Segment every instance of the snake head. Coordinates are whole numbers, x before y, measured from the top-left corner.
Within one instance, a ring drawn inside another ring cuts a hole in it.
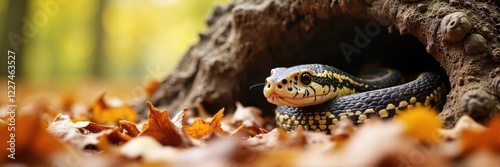
[[[309,65],[301,65],[288,68],[275,68],[271,70],[271,75],[266,78],[266,84],[263,91],[264,95],[270,103],[277,105],[285,105],[293,107],[300,107],[320,104],[333,98],[337,95],[334,90],[334,86],[337,81],[332,75],[324,75],[330,70],[321,69],[322,65],[316,64],[311,64]]]

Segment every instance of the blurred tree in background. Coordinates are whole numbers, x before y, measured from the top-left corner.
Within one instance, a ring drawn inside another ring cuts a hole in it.
[[[137,84],[141,85],[149,79],[156,79],[161,80],[177,63],[189,46],[198,40],[198,33],[206,27],[204,20],[214,3],[226,3],[227,0],[103,0],[1,0],[0,5],[0,21],[5,24],[0,27],[2,46],[2,54],[13,47],[13,43],[9,39],[9,34],[16,34],[20,39],[24,39],[17,54],[17,78],[27,85],[35,85],[41,88],[49,85],[70,88],[76,84],[98,78],[103,79],[113,85],[122,83],[128,85]],[[6,76],[6,70],[2,70],[1,76]]]

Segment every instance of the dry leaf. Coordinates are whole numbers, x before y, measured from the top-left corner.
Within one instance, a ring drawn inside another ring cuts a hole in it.
[[[259,133],[260,131],[259,129],[263,127],[264,123],[264,121],[262,117],[261,116],[262,111],[259,109],[255,107],[243,107],[241,103],[237,102],[236,105],[236,110],[232,117],[231,122],[233,124],[237,126],[244,126],[245,130],[251,135],[255,135]]]
[[[281,129],[280,128],[276,128],[274,129],[268,133],[263,134],[265,133],[258,134],[252,137],[247,139],[247,141],[248,145],[255,148],[259,150],[263,150],[263,152],[266,148],[277,147],[301,146],[304,142],[303,134],[303,130],[302,129],[298,129],[292,133],[294,137],[292,137]]]
[[[59,114],[49,126],[46,130],[63,141],[72,145],[79,149],[83,150],[87,146],[92,145],[96,145],[98,142],[97,137],[99,136],[90,134],[88,135],[82,134],[80,130],[74,126],[74,124],[69,117],[70,116]]]
[[[429,143],[434,143],[438,141],[441,137],[437,131],[442,127],[441,122],[437,116],[437,112],[431,108],[418,107],[414,107],[416,108],[409,109],[404,113],[397,116],[396,120],[402,122],[405,126],[405,134],[416,139]]]
[[[84,149],[99,145],[99,137],[105,136],[104,137],[108,138],[108,141],[116,145],[119,145],[131,139],[131,137],[121,133],[117,127],[111,127],[103,125],[96,124],[91,122],[81,122],[73,123],[69,117],[70,116],[59,114],[49,126],[47,130],[55,136],[79,149],[84,150]]]
[[[217,132],[217,133],[225,135],[229,135],[229,133],[225,131],[221,128],[221,120],[223,116],[224,109],[222,109],[217,113],[215,114],[210,122],[206,122],[199,118],[191,125],[184,126],[183,129],[188,135],[196,139],[201,139],[201,138],[209,135],[213,132]]]
[[[140,136],[146,135],[151,136],[157,140],[163,145],[167,145],[177,147],[184,147],[188,145],[186,141],[182,136],[179,131],[171,121],[169,115],[168,111],[166,110],[161,111],[156,108],[149,102],[146,102],[147,105],[150,111],[148,117],[148,123],[143,125],[143,129]]]
[[[7,126],[8,126],[8,123],[1,119],[0,120],[0,127]]]
[[[179,129],[180,129],[186,124],[186,120],[185,119],[188,109],[187,107],[186,107],[182,109],[182,111],[177,113],[174,117],[173,119],[172,117],[172,123]]]
[[[121,129],[125,129],[126,130],[126,134],[128,134],[130,136],[135,137],[139,135],[140,133],[140,132],[136,125],[135,124],[135,123],[128,121],[124,120],[120,120],[119,122],[119,126]]]
[[[68,151],[64,144],[57,140],[42,127],[40,112],[41,106],[35,105],[32,109],[36,110],[31,114],[23,116],[16,116],[15,126],[4,126],[0,125],[0,147],[3,149],[0,149],[0,162],[5,161],[39,163],[48,163],[49,159],[51,155],[62,151]],[[8,157],[9,155],[13,156],[15,160]]]
[[[85,129],[91,132],[92,133],[97,133],[105,130],[112,129],[114,128],[112,126],[108,126],[95,123],[86,121],[81,121],[73,124],[72,127],[80,129],[80,128]],[[72,120],[69,121],[73,122]]]
[[[117,127],[114,128],[106,131],[103,133],[107,134],[106,136],[109,142],[112,143],[116,145],[121,145],[132,139],[132,137],[125,134],[121,133],[119,128]]]
[[[128,105],[116,106],[108,106],[104,100],[104,97],[105,93],[103,93],[93,105],[89,110],[92,114],[92,116],[91,120],[99,124],[113,125],[117,124],[119,120],[127,120],[132,122],[136,122],[138,118],[138,116],[134,109],[130,106]]]
[[[474,151],[474,150],[483,148],[486,149],[490,149],[497,152],[498,153],[500,153],[500,115],[497,115],[490,120],[487,125],[487,129],[478,131],[474,130],[465,129],[462,134],[461,142],[462,148],[462,152],[466,153]]]

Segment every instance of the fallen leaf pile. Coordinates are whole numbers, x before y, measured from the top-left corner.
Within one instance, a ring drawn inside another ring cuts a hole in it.
[[[301,129],[289,133],[274,127],[272,118],[261,118],[262,111],[254,107],[244,107],[237,102],[237,110],[233,113],[225,113],[223,108],[210,118],[204,119],[190,116],[188,107],[180,111],[171,118],[167,109],[160,110],[148,102],[144,103],[149,109],[148,119],[141,122],[134,109],[125,103],[110,105],[102,94],[93,105],[88,107],[88,112],[76,114],[68,109],[71,104],[66,104],[64,108],[55,108],[38,103],[28,107],[19,108],[15,128],[15,159],[8,158],[11,133],[8,129],[9,116],[5,114],[7,108],[0,108],[0,152],[0,163],[8,165],[67,166],[241,166],[478,166],[495,166],[500,164],[500,116],[493,117],[484,127],[467,116],[462,116],[453,129],[443,129],[441,121],[437,117],[437,112],[427,108],[414,108],[391,120],[386,121],[374,119],[361,126],[355,126],[347,119],[341,120],[330,134],[306,131]]]

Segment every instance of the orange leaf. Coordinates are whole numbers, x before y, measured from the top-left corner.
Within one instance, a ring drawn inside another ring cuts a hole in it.
[[[0,127],[3,127],[8,125],[4,120],[0,119]]]
[[[161,111],[153,106],[150,102],[146,102],[147,105],[150,111],[148,117],[148,123],[143,125],[143,130],[140,135],[140,136],[144,135],[148,135],[153,137],[157,140],[163,145],[176,146],[176,147],[186,145],[186,144],[178,130],[175,126],[171,121],[167,110]]]
[[[65,145],[56,139],[42,127],[40,112],[36,109],[34,113],[24,116],[17,116],[14,122],[9,122],[15,126],[10,126],[0,125],[0,147],[3,149],[0,149],[0,163],[4,160],[15,160],[7,157],[11,154],[15,159],[16,162],[46,163],[48,162],[50,156],[66,149]],[[40,108],[40,106],[36,105],[32,108]],[[13,153],[9,148],[12,148]]]
[[[406,125],[405,133],[406,135],[425,142],[433,143],[437,142],[440,138],[438,131],[442,126],[440,121],[437,116],[437,112],[432,108],[420,107],[409,109],[403,114],[397,116],[396,120],[400,121]]]
[[[103,93],[94,104],[89,111],[93,114],[91,120],[99,124],[115,125],[117,124],[119,120],[126,120],[134,122],[137,121],[138,117],[137,113],[135,111],[132,107],[128,105],[118,106],[116,107],[108,106],[104,100],[104,96],[105,94]]]
[[[487,125],[488,129],[482,130],[476,130],[464,129],[461,140],[462,146],[462,151],[465,152],[469,152],[476,149],[483,148],[487,149],[491,149],[495,151],[500,152],[500,115],[497,115],[490,120]]]
[[[114,144],[120,145],[132,139],[133,138],[129,136],[120,132],[120,129],[117,127],[114,128],[107,131],[109,132],[106,132],[107,135],[106,135],[109,141]]]
[[[119,123],[119,127],[126,130],[128,135],[129,135],[133,137],[139,136],[140,132],[135,124],[135,123],[128,121],[124,120],[120,120]]]
[[[221,120],[223,115],[224,109],[223,107],[218,113],[214,115],[212,119],[209,123],[204,121],[200,118],[195,121],[192,125],[184,126],[183,129],[188,135],[194,138],[199,139],[205,136],[209,135],[214,131],[221,134],[225,135],[229,135],[229,133],[225,131],[221,128]]]

